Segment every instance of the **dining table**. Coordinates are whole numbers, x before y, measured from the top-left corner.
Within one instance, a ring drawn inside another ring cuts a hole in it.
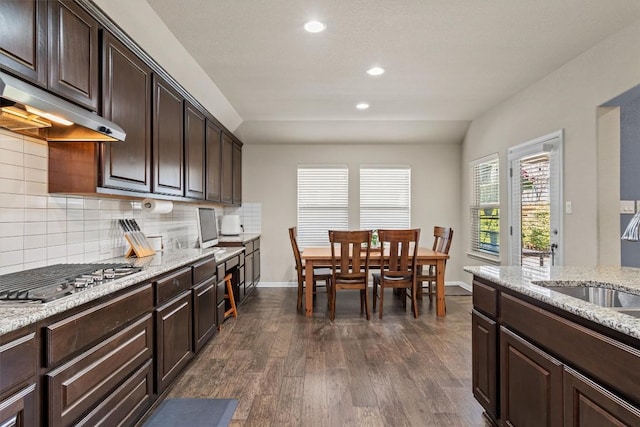
[[[305,265],[305,313],[308,318],[313,315],[313,287],[314,268],[331,266],[331,247],[307,247],[302,251],[301,258]],[[438,252],[430,248],[419,247],[417,253],[417,263],[420,268],[427,266],[435,266],[436,288],[436,314],[441,317],[445,316],[446,312],[444,289],[444,282],[445,264],[450,255]],[[382,259],[382,254],[380,250],[371,249],[370,254],[370,267],[381,267]]]

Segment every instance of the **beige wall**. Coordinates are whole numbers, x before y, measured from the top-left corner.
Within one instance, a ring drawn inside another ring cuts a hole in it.
[[[244,145],[243,150],[243,202],[258,202],[262,204],[262,236],[261,245],[262,267],[262,282],[291,282],[295,280],[294,264],[287,229],[296,224],[297,216],[296,174],[298,165],[321,164],[348,164],[350,171],[350,227],[358,228],[358,214],[357,210],[359,193],[358,180],[359,166],[363,164],[385,164],[410,165],[412,169],[412,226],[422,228],[421,243],[431,246],[433,225],[447,225],[453,227],[456,233],[460,228],[461,209],[459,200],[461,148],[459,144],[390,145],[366,145],[346,144],[325,146],[313,145]],[[447,268],[446,281],[459,280],[461,273],[461,256],[463,250],[455,233]]]
[[[606,217],[611,215],[611,209],[599,211],[598,198],[599,181],[610,187],[608,191],[619,194],[614,181],[598,175],[598,169],[610,176],[619,176],[619,165],[614,156],[603,156],[598,160],[598,106],[640,83],[640,21],[613,35],[515,96],[494,108],[472,123],[463,143],[462,158],[463,171],[461,203],[469,198],[468,171],[466,166],[469,161],[498,151],[501,163],[501,206],[506,213],[507,193],[506,148],[563,128],[565,132],[564,163],[564,199],[573,203],[573,213],[564,217],[564,247],[565,265],[594,265],[598,263],[598,248],[601,243],[610,245],[611,239],[619,240],[618,216],[614,219]],[[501,247],[506,248],[507,221],[501,221]],[[469,247],[469,234],[465,229],[457,243],[463,247]],[[483,262],[467,256],[462,260],[464,264],[477,265]],[[468,212],[463,210],[462,223],[467,224]],[[507,262],[506,249],[502,254],[502,264]],[[468,284],[470,277],[464,275]]]

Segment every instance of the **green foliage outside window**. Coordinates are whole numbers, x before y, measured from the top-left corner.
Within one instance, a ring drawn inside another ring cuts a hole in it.
[[[486,208],[479,210],[479,224],[480,228],[479,233],[479,248],[497,254],[499,253],[499,208]]]

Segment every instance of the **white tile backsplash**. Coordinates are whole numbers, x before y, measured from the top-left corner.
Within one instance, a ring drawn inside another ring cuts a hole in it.
[[[166,214],[150,214],[141,210],[141,202],[124,199],[74,196],[48,193],[48,148],[46,143],[0,129],[0,275],[57,263],[80,262],[93,262],[125,254],[129,247],[116,219],[135,218],[142,230],[148,235],[161,235],[167,248],[194,247],[197,241],[196,204],[175,202],[173,212]],[[223,210],[222,206],[215,206],[221,215]]]

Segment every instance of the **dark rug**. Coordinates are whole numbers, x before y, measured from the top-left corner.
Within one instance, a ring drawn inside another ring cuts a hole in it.
[[[163,401],[156,409],[147,421],[143,425],[143,427],[164,427],[185,426],[202,427],[206,426],[227,427],[231,420],[238,403],[237,399],[174,398],[170,398]]]

